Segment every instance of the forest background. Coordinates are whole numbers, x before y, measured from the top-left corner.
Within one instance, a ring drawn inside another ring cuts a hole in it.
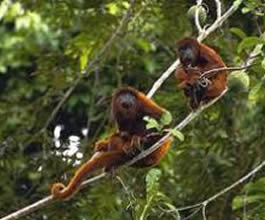
[[[67,182],[80,163],[87,160],[92,153],[94,142],[111,134],[114,128],[110,110],[111,94],[118,88],[129,85],[147,93],[167,68],[177,59],[175,42],[185,36],[198,36],[198,26],[194,25],[194,13],[191,9],[197,1],[175,0],[140,0],[136,1],[90,0],[39,1],[33,0],[3,0],[0,4],[0,199],[0,218],[31,204],[49,195],[51,183],[58,181]],[[185,219],[206,220],[265,219],[265,169],[261,169],[253,174],[247,181],[237,185],[211,201],[207,206],[198,206],[194,208],[183,208],[206,200],[242,178],[265,160],[265,60],[264,56],[265,34],[265,3],[261,0],[232,1],[228,0],[216,1],[203,1],[206,20],[202,23],[208,27],[213,23],[218,15],[216,9],[216,2],[221,3],[223,14],[234,4],[240,4],[237,10],[203,41],[215,49],[229,67],[239,67],[253,59],[253,65],[245,69],[229,73],[229,90],[217,103],[209,107],[183,129],[184,140],[175,139],[171,149],[159,165],[150,169],[142,169],[123,168],[115,173],[118,177],[107,177],[85,188],[69,201],[52,203],[26,215],[23,219],[49,219],[53,220],[74,219],[109,219],[113,220],[126,219]],[[153,97],[156,102],[170,111],[175,125],[181,122],[190,112],[183,94],[177,87],[177,81],[173,73],[157,90]],[[59,136],[55,129],[59,124],[62,128]],[[78,141],[68,138],[74,135],[80,137]],[[256,49],[256,56],[251,57],[252,51]]]

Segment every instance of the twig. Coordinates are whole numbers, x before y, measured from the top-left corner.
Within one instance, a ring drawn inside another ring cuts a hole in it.
[[[217,72],[224,71],[232,71],[239,70],[248,69],[248,68],[253,66],[255,64],[250,64],[245,66],[239,67],[241,66],[237,67],[224,67],[213,69],[203,72],[200,76],[200,78],[206,77],[207,78],[211,77],[217,73]],[[215,74],[210,74],[213,73]]]
[[[184,220],[189,220],[190,219],[199,212],[201,208],[196,208],[193,212],[183,219]]]
[[[197,39],[199,40],[197,41],[201,41],[204,39],[211,33],[222,25],[224,21],[236,11],[241,4],[243,0],[239,0],[241,1],[237,1],[236,0],[237,4],[234,3],[229,9],[226,13],[225,13],[219,18],[217,18],[215,22],[208,28],[202,32],[200,34]],[[160,87],[163,83],[171,74],[176,68],[179,64],[179,59],[177,59],[160,77],[153,85],[151,89],[148,93],[147,97],[151,98]]]
[[[201,9],[203,0],[197,0],[197,4],[195,14],[195,24],[197,28],[199,33],[201,33],[203,30],[200,23],[200,18],[199,14]]]
[[[207,220],[206,213],[206,207],[208,203],[203,203],[202,212],[203,220]]]
[[[218,20],[221,16],[221,12],[222,10],[221,6],[221,2],[219,0],[215,0],[216,6],[216,10],[217,18]]]
[[[160,87],[163,83],[171,74],[177,67],[180,63],[178,58],[161,76],[160,77],[153,85],[150,91],[148,92],[147,97],[150,98],[151,98]]]
[[[43,131],[45,131],[57,114],[61,108],[62,106],[72,93],[73,91],[79,83],[83,77],[84,76],[80,74],[76,80],[75,80],[73,84],[66,92],[63,96],[59,103],[57,105],[52,112],[50,116],[46,122],[42,130]]]

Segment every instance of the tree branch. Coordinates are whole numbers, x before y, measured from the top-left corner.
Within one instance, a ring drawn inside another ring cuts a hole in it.
[[[213,76],[217,73],[221,71],[229,71],[242,70],[247,69],[253,66],[255,64],[250,64],[248,65],[236,67],[224,67],[212,69],[204,72],[200,75],[200,78],[205,78],[203,77],[209,78]]]
[[[200,23],[200,18],[199,13],[201,9],[203,0],[197,0],[197,4],[195,14],[195,24],[197,28],[199,33],[201,33],[203,30]]]

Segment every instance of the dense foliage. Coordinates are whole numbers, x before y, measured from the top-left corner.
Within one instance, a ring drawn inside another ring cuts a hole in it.
[[[78,135],[82,139],[77,151],[83,153],[83,162],[91,155],[95,141],[111,133],[114,128],[110,113],[111,94],[118,87],[129,85],[147,93],[152,85],[166,69],[176,60],[175,42],[183,36],[197,35],[196,28],[186,13],[197,1],[142,0],[138,1],[102,0],[66,0],[62,1],[4,0],[0,3],[0,196],[0,213],[1,217],[30,204],[48,195],[51,183],[60,180],[67,182],[75,170],[80,158],[75,153],[70,157],[64,153],[67,149],[70,135]],[[219,29],[206,38],[206,42],[218,51],[228,66],[240,66],[248,59],[251,52],[258,44],[260,52],[251,68],[231,73],[229,79],[229,92],[216,104],[203,113],[182,131],[186,139],[182,142],[176,139],[171,150],[158,167],[150,169],[137,170],[126,167],[116,173],[122,181],[114,177],[106,178],[81,191],[70,201],[53,203],[30,214],[23,219],[114,219],[178,219],[192,215],[194,210],[177,211],[179,207],[195,204],[215,194],[247,173],[265,159],[265,69],[264,46],[265,6],[262,0],[245,0],[237,12],[230,17]],[[234,188],[208,205],[206,211],[208,219],[265,219],[265,173],[263,169],[247,182]],[[172,113],[175,125],[181,121],[189,112],[184,95],[178,90],[176,78],[172,75],[155,94],[154,99]],[[208,8],[207,23],[211,23],[216,17],[215,1],[204,1]],[[63,125],[60,138],[61,143],[60,147],[55,147],[54,130],[57,125]],[[233,1],[222,0],[223,11],[227,10]],[[203,219],[200,212],[189,219]],[[55,111],[62,100],[59,110]],[[87,132],[82,134],[84,127]]]

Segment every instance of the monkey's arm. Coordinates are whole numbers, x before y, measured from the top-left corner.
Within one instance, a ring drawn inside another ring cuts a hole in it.
[[[118,151],[112,151],[108,152],[97,152],[85,163],[77,170],[67,186],[61,183],[57,183],[53,184],[51,190],[51,194],[57,199],[67,199],[69,198],[77,192],[83,180],[91,173],[101,168],[104,168],[109,169],[112,167],[120,165],[125,159],[126,155],[125,156],[124,152]]]
[[[138,94],[137,94],[141,104],[143,113],[146,115],[148,115],[156,119],[160,119],[160,118],[166,111],[165,109],[161,107],[152,100],[147,97],[146,95],[139,91],[138,90]]]
[[[180,89],[184,89],[189,79],[188,75],[187,74],[183,69],[183,68],[180,67],[177,69],[175,74],[178,80],[178,86]]]
[[[206,96],[207,97],[211,98],[219,96],[226,87],[227,83],[227,76],[226,72],[220,72],[215,78],[211,79],[210,78],[211,84],[208,86]]]

